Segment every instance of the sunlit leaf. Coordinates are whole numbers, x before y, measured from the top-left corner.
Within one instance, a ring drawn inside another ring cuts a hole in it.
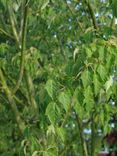
[[[53,98],[55,91],[55,82],[53,80],[49,79],[46,83],[46,86],[45,87],[50,97],[53,99]]]
[[[88,69],[84,71],[83,72],[81,76],[82,82],[85,89],[91,82],[91,78],[89,70]]]
[[[71,102],[71,96],[69,91],[64,91],[60,93],[58,97],[59,102],[62,104],[63,104],[63,106],[66,111],[67,112],[70,106]]]

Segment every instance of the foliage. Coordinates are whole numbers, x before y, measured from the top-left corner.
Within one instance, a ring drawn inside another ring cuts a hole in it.
[[[117,9],[116,0],[112,0],[108,1],[104,0],[62,0],[34,0],[7,0],[0,0],[0,58],[0,133],[0,155],[3,156],[50,156],[89,156],[87,155],[95,156],[102,149],[104,136],[112,130],[117,128],[116,122],[117,116],[117,53],[116,23]],[[110,125],[114,124],[114,128]]]

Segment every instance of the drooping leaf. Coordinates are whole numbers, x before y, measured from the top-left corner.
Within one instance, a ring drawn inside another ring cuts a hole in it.
[[[50,97],[53,99],[54,94],[55,90],[55,82],[53,80],[49,79],[46,83],[46,86],[45,87]]]
[[[97,69],[97,71],[99,74],[102,80],[105,81],[107,74],[107,72],[105,68],[102,64],[100,64]]]
[[[85,99],[84,97],[84,103],[87,111],[90,112],[94,105],[95,104],[93,94],[92,89],[89,85],[84,91],[84,95]]]
[[[81,88],[77,87],[74,92],[73,96],[74,106],[73,107],[78,115],[79,115],[80,118],[83,118],[84,109],[83,104],[84,96]]]
[[[41,8],[41,10],[44,10],[47,6],[49,2],[49,0],[44,0],[43,4]]]
[[[91,82],[91,78],[89,70],[88,69],[84,71],[83,72],[81,76],[82,82],[85,89]]]
[[[49,103],[46,109],[46,114],[48,117],[52,125],[53,124],[54,125],[55,124],[57,120],[59,115],[60,115],[60,111],[59,108],[58,108],[56,103],[54,102],[50,102],[52,103]]]
[[[87,57],[90,58],[92,56],[93,52],[91,48],[86,47],[85,49],[86,51]]]
[[[105,47],[103,46],[99,46],[98,50],[99,56],[99,60],[102,60],[102,62],[105,58]]]
[[[111,6],[113,13],[114,16],[117,17],[117,1],[116,0],[112,0]]]
[[[99,92],[101,87],[101,83],[100,83],[98,75],[95,73],[93,74],[93,78],[94,92],[96,96],[97,96],[97,95]]]
[[[63,104],[63,106],[66,111],[67,112],[71,103],[71,96],[69,91],[64,91],[60,93],[58,97],[59,102],[62,104]]]
[[[105,86],[106,92],[107,92],[113,84],[113,76],[110,76],[110,77],[106,83],[105,82]]]
[[[65,132],[64,128],[60,127],[58,127],[57,130],[57,134],[61,139],[64,143],[65,140]]]

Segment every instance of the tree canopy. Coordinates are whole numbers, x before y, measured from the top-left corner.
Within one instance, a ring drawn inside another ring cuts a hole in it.
[[[105,144],[104,137],[111,131],[117,129],[116,120],[117,122],[117,0],[31,0],[0,0],[0,155],[3,156],[96,156],[103,148]]]

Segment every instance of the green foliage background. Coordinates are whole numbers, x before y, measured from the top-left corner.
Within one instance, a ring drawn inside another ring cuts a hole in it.
[[[117,11],[117,4],[116,0],[66,0],[9,0],[0,0],[0,155],[3,156],[89,156],[97,156],[104,144],[104,136],[112,130],[117,128],[116,122],[117,118],[117,37],[117,27],[116,23]],[[91,130],[90,134],[84,133]],[[112,122],[115,126],[112,127]]]

